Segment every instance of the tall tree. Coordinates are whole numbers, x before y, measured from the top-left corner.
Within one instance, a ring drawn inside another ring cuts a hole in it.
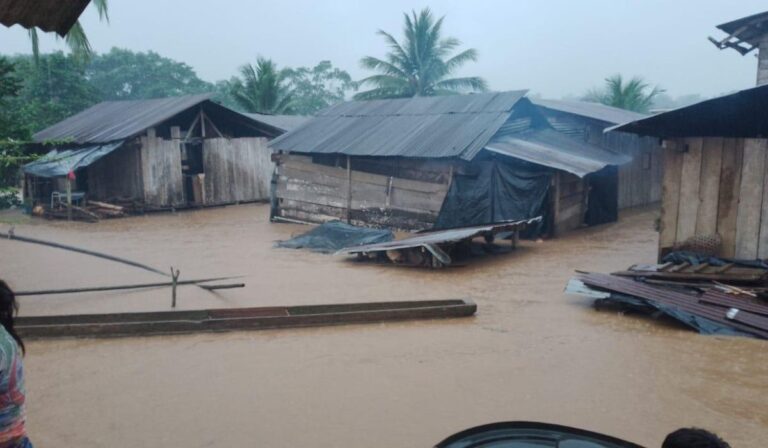
[[[17,74],[15,65],[5,57],[0,57],[0,141],[8,139],[28,139],[30,135],[19,114],[14,100],[20,95],[23,85],[21,78]]]
[[[598,89],[593,89],[583,96],[583,100],[597,102],[619,108],[643,113],[647,113],[653,104],[655,98],[665,91],[659,87],[652,87],[640,77],[634,77],[626,82],[620,73],[606,79],[604,88]]]
[[[92,56],[93,51],[84,29],[79,19],[65,36],[65,42],[75,56],[86,60]],[[108,0],[92,0],[91,3],[97,10],[100,19],[109,23],[108,6]],[[29,34],[32,46],[32,51],[36,62],[39,62],[39,35],[36,28],[29,28]]]
[[[278,70],[277,65],[272,61],[263,57],[259,57],[255,66],[249,63],[240,68],[240,77],[235,77],[230,81],[231,93],[237,103],[247,112],[269,114],[288,114],[293,112],[293,96],[287,83],[284,72]]]
[[[469,91],[487,91],[487,83],[481,77],[466,77],[448,78],[467,62],[477,61],[477,50],[467,49],[454,55],[449,56],[462,44],[457,38],[442,38],[442,28],[444,17],[435,20],[428,7],[418,13],[404,14],[404,38],[401,44],[392,35],[382,30],[377,31],[386,41],[390,49],[384,59],[368,56],[361,60],[362,67],[379,73],[360,80],[360,84],[373,86],[373,88],[355,95],[355,99],[368,99],[393,98],[453,94]]]
[[[210,92],[214,90],[213,85],[200,79],[192,68],[186,64],[161,56],[154,52],[135,52],[126,49],[112,48],[109,53],[94,55],[86,71],[86,75],[91,85],[99,91],[102,100],[144,99],[184,95],[198,93]]]
[[[312,67],[301,67],[294,69],[288,68],[283,71],[283,75],[288,82],[293,96],[292,108],[295,113],[301,115],[310,115],[333,104],[343,101],[347,93],[353,89],[355,84],[347,72],[333,66],[330,61],[325,60]]]
[[[88,82],[85,76],[85,63],[73,55],[66,55],[61,51],[41,56],[36,63],[31,56],[16,56],[11,59],[15,64],[18,75],[24,82],[18,97],[12,100],[14,108],[24,117],[24,122],[33,133],[85,109],[99,101],[99,94]]]

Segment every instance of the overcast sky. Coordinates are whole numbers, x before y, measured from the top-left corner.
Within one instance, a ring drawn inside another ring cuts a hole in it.
[[[387,48],[375,31],[380,28],[400,36],[403,12],[430,6],[436,15],[445,15],[444,34],[459,38],[465,45],[479,50],[479,62],[468,65],[462,74],[484,76],[493,90],[527,89],[550,98],[581,94],[611,74],[640,75],[666,89],[670,95],[699,94],[710,96],[751,86],[755,84],[756,60],[753,54],[743,57],[734,51],[719,51],[707,40],[707,36],[722,37],[715,25],[766,10],[765,0],[618,0],[445,0],[425,2],[398,0],[228,0],[210,1],[188,0],[110,0],[110,24],[100,23],[92,6],[81,19],[95,49],[101,53],[115,46],[138,51],[152,50],[193,67],[201,78],[210,81],[229,78],[237,67],[261,55],[274,59],[280,66],[310,66],[326,58],[358,79],[366,75],[357,63],[364,55],[383,56]],[[0,27],[0,51],[7,53],[28,53],[30,45],[25,30]],[[51,35],[41,39],[44,51],[63,47]]]

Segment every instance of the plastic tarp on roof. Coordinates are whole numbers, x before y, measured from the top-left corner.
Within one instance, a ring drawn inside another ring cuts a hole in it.
[[[569,172],[581,177],[600,170],[609,165],[621,165],[632,161],[631,157],[614,153],[564,135],[552,129],[544,128],[539,128],[508,135],[497,137],[485,146],[486,150],[536,164]]]
[[[124,141],[120,141],[107,144],[82,147],[77,149],[60,151],[55,149],[51,151],[41,158],[24,166],[23,171],[27,174],[42,177],[53,177],[66,176],[70,171],[74,171],[80,168],[86,167],[120,147]]]

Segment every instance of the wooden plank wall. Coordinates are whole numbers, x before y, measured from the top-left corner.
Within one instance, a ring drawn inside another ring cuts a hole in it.
[[[577,176],[566,172],[561,171],[554,174],[560,178],[556,182],[559,200],[555,202],[557,209],[555,223],[555,234],[559,235],[565,232],[579,228],[583,226],[586,212],[586,194],[585,181]]]
[[[141,137],[141,173],[142,177],[145,203],[160,207],[179,206],[185,204],[185,200],[182,177],[181,154],[178,140],[167,140],[155,137],[151,131],[147,136]]]
[[[312,163],[312,157],[282,154],[278,169],[278,181],[276,194],[278,199],[278,216],[302,221],[319,223],[337,219],[347,220],[355,224],[391,227],[404,230],[420,230],[430,228],[436,219],[449,186],[448,182],[428,182],[378,174],[351,169],[351,197],[348,198],[348,173],[345,166],[338,167]],[[400,169],[409,161],[399,161]],[[451,162],[445,162],[447,168]],[[348,203],[351,207],[347,213]]]
[[[141,147],[137,144],[127,143],[96,162],[87,168],[88,182],[88,194],[91,199],[107,201],[119,198],[123,199],[144,200],[141,159]]]
[[[599,131],[599,141],[595,142],[605,148],[615,152],[631,156],[634,160],[618,167],[618,195],[619,209],[647,205],[659,202],[661,198],[661,188],[663,172],[662,163],[662,149],[657,138],[649,137],[642,137],[632,134],[617,132],[602,133],[603,131],[596,128],[590,131],[590,136]]]
[[[274,164],[271,160],[271,151],[267,146],[267,139],[259,137],[234,139],[220,138],[205,139],[203,145],[203,160],[205,176],[205,191],[206,205],[213,205],[269,199],[271,178],[274,168]]]
[[[768,257],[768,195],[764,194],[768,186],[768,140],[762,139],[689,138],[670,141],[664,152],[664,174],[662,192],[662,211],[660,223],[660,256],[691,237],[718,234],[722,240],[720,256],[750,259]]]

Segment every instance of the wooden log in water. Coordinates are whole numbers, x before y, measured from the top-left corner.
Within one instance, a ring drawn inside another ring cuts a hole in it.
[[[472,316],[477,310],[476,304],[469,299],[361,303],[278,307],[243,308],[132,313],[18,317],[14,326],[23,338],[115,337],[161,335],[186,333],[276,329],[399,321],[455,318]]]

